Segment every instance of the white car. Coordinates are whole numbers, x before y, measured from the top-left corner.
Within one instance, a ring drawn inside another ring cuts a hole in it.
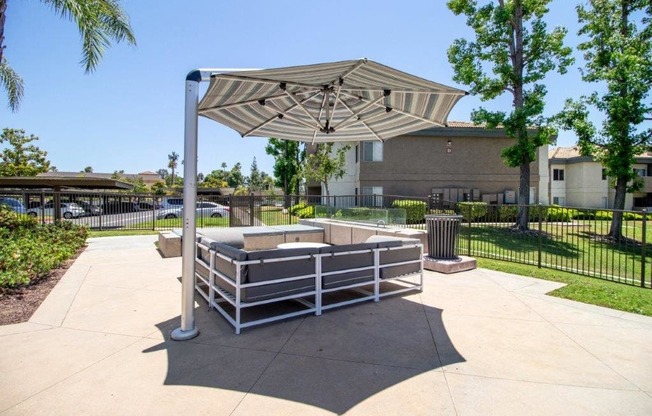
[[[77,218],[85,215],[85,211],[82,207],[75,203],[61,203],[60,209],[62,217],[66,219]],[[39,216],[54,216],[55,213],[54,204],[51,200],[43,206],[27,210],[27,214],[34,217]]]
[[[198,217],[229,218],[229,208],[219,204],[211,202],[197,202],[196,215]],[[162,209],[158,211],[157,216],[158,219],[166,219],[181,218],[183,215],[183,208],[181,207],[176,208]]]

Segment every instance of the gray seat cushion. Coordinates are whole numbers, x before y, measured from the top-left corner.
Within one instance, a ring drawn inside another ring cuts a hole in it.
[[[209,247],[219,253],[229,257],[234,260],[241,261],[247,260],[248,256],[248,252],[236,247],[222,243],[216,242],[212,242]]]
[[[216,242],[225,244],[240,249],[244,248],[244,237],[243,230],[238,228],[210,228],[206,229],[203,229],[197,233]]]
[[[322,288],[327,289],[366,282],[373,282],[374,277],[374,273],[373,269],[353,271],[347,271],[355,268],[372,267],[374,263],[374,255],[372,250],[377,247],[377,243],[362,243],[358,244],[349,244],[337,246],[320,247],[320,254],[327,254],[322,257],[322,273],[342,272],[322,276]],[[362,253],[344,254],[334,254],[362,250],[366,250]],[[329,256],[329,253],[334,255]]]
[[[404,262],[416,260],[420,260],[421,251],[419,247],[410,247],[412,248],[388,250],[388,251],[380,251],[380,264],[383,265],[394,263]],[[387,279],[406,274],[420,272],[420,263],[416,262],[415,263],[381,268],[380,273],[380,279]]]
[[[260,262],[245,266],[242,271],[243,283],[260,283],[272,280],[314,274],[316,261],[313,255],[318,253],[318,248],[298,248],[296,249],[277,249],[254,251],[248,253],[247,260],[259,260]],[[304,293],[315,290],[315,277],[311,277],[289,282],[276,283],[241,289],[241,299],[245,302],[252,302]],[[297,256],[310,256],[306,258],[273,262],[267,261],[273,259],[294,257]]]

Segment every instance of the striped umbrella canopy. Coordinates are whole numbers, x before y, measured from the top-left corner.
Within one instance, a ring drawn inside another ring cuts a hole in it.
[[[271,69],[213,73],[206,93],[199,103],[198,114],[219,122],[236,130],[243,136],[271,137],[315,143],[326,142],[385,140],[400,135],[427,128],[446,125],[447,116],[458,100],[465,95],[465,91],[423,79],[366,59]]]

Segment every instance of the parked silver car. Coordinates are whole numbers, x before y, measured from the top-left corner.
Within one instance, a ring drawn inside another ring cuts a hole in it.
[[[229,208],[219,204],[211,202],[197,202],[196,215],[198,217],[210,217],[217,218],[221,217],[225,218],[229,218]],[[162,209],[157,212],[157,219],[164,219],[181,218],[183,215],[183,210],[182,206],[177,208]]]
[[[77,218],[85,215],[85,211],[82,207],[75,203],[61,203],[60,209],[62,217],[66,219]],[[54,202],[51,201],[40,207],[34,208],[27,210],[27,214],[33,216],[49,216],[53,217],[55,212]]]

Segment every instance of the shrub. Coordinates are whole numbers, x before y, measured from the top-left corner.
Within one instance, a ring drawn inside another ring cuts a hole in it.
[[[4,228],[12,230],[21,227],[30,228],[34,228],[38,223],[36,219],[30,216],[26,215],[19,214],[4,205],[0,205],[0,228]]]
[[[406,210],[406,223],[411,224],[424,222],[427,209],[427,206],[425,202],[416,200],[394,200],[391,206],[393,208],[400,208]]]
[[[456,205],[460,211],[460,213],[464,218],[465,221],[471,221],[476,220],[483,217],[487,214],[488,210],[486,202],[461,202]]]
[[[529,206],[529,221],[535,222],[539,220],[540,217],[542,221],[546,221],[549,207],[548,206],[540,205]]]
[[[624,213],[623,214],[623,219],[626,220],[642,220],[643,218],[642,214],[639,214],[630,212],[626,212]]]
[[[518,207],[514,205],[501,205],[498,210],[498,214],[501,221],[510,222],[516,220],[518,212]]]
[[[297,212],[307,207],[308,206],[306,202],[304,201],[302,201],[294,205],[290,206],[289,211],[292,215],[297,215]]]
[[[314,206],[306,206],[303,208],[299,209],[295,211],[295,215],[300,218],[302,219],[313,218],[315,217],[315,211]]]
[[[60,266],[62,262],[74,255],[84,244],[87,236],[87,229],[68,222],[57,222],[53,224],[39,225],[34,221],[21,215],[16,219],[2,212],[0,216],[0,241],[4,242],[0,246],[0,288],[12,288],[23,285],[27,285],[44,277],[53,269]]]
[[[545,219],[548,221],[563,222],[570,222],[575,216],[577,211],[573,209],[564,208],[556,206],[550,206],[547,211],[547,215]]]
[[[595,217],[593,217],[597,220],[612,220],[613,217],[612,212],[608,211],[596,211],[595,213]]]

